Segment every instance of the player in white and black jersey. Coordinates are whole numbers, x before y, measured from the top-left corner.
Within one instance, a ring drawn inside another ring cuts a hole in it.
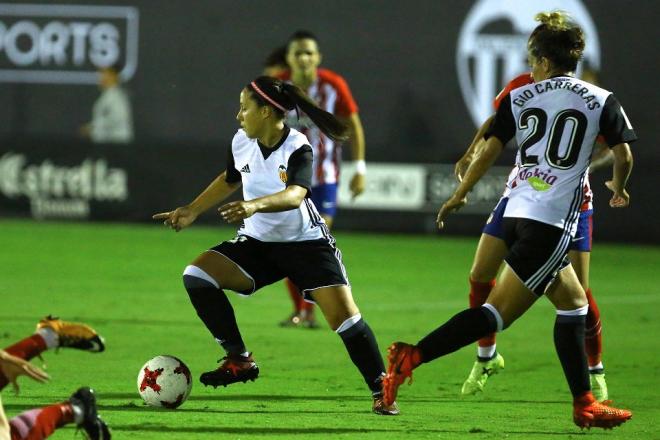
[[[582,197],[583,185],[596,137],[601,133],[614,152],[611,207],[626,207],[630,201],[625,188],[632,166],[632,156],[628,143],[635,140],[636,136],[622,108],[611,93],[574,77],[573,73],[584,49],[583,31],[560,11],[536,16],[541,23],[532,33],[528,42],[529,57],[535,83],[517,89],[502,102],[486,135],[487,142],[478,158],[471,164],[463,180],[438,214],[438,225],[441,229],[448,215],[463,206],[468,193],[494,162],[505,144],[515,137],[519,150],[516,164],[519,170],[504,213],[504,240],[507,246],[506,264],[485,304],[481,307],[464,310],[414,345],[398,342],[390,345],[388,373],[384,381],[385,403],[393,400],[399,387],[417,366],[450,353],[492,332],[504,330],[545,294],[557,309],[554,333],[555,346],[573,397],[573,419],[577,426],[611,428],[631,419],[631,412],[610,407],[596,401],[590,389],[589,376],[584,344],[585,320],[588,306],[585,294],[566,255],[571,238],[575,233]]]
[[[189,205],[153,216],[177,231],[190,225],[198,215],[224,200],[242,185],[244,200],[225,204],[218,209],[222,217],[230,223],[243,222],[235,239],[223,242],[203,253],[184,269],[183,280],[191,301],[199,316],[217,341],[227,353],[218,368],[202,374],[200,378],[202,384],[216,386],[257,379],[259,370],[240,333],[232,306],[222,289],[228,289],[248,296],[260,288],[288,277],[298,286],[305,298],[318,304],[331,328],[338,333],[373,395],[373,412],[383,415],[395,415],[399,412],[395,402],[384,406],[382,392],[384,365],[373,332],[363,319],[354,301],[340,252],[310,197],[313,155],[307,137],[284,124],[285,114],[290,111],[303,112],[327,135],[337,140],[345,139],[346,127],[331,114],[321,109],[297,87],[270,77],[262,76],[249,83],[240,93],[240,108],[237,118],[241,126],[233,139],[226,171],[221,174]]]

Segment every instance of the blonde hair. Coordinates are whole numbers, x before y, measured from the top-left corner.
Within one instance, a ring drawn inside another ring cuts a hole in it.
[[[530,36],[528,46],[533,56],[539,58],[544,57],[551,61],[558,70],[574,71],[583,54],[585,46],[585,38],[582,30],[565,11],[556,10],[551,12],[542,12],[535,15],[535,20],[541,23],[534,30]]]

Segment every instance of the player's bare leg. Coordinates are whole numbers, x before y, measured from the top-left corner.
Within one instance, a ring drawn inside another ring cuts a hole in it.
[[[216,387],[220,385],[225,386],[237,382],[253,381],[258,377],[259,369],[252,356],[247,350],[240,334],[232,306],[222,289],[228,289],[240,292],[249,291],[254,288],[254,283],[236,264],[220,253],[208,251],[201,255],[184,271],[183,280],[191,301],[199,316],[216,340],[226,352],[226,356],[221,359],[219,367],[214,370],[202,373],[199,380],[205,385],[210,385]]]
[[[495,279],[502,262],[507,253],[507,249],[503,239],[484,233],[480,237],[470,273],[470,289],[469,300],[471,308],[479,307],[484,304],[495,284]],[[478,349],[477,358],[468,377],[461,388],[461,395],[472,395],[482,392],[489,377],[496,374],[504,368],[504,358],[496,351],[495,332],[478,340]]]
[[[390,346],[388,359],[389,363],[387,375],[384,381],[385,403],[393,401],[397,394],[399,386],[408,378],[412,379],[412,371],[424,362],[428,362],[453,352],[477,340],[485,335],[495,331],[500,331],[509,325],[525,312],[538,298],[526,288],[508,266],[505,267],[485,306],[467,309],[457,314],[447,322],[430,333],[415,345],[397,342]]]
[[[385,369],[375,337],[370,327],[362,318],[358,308],[353,299],[349,286],[335,286],[312,290],[311,295],[323,313],[332,330],[340,336],[348,352],[351,359],[362,375],[365,382],[371,391],[373,399],[372,412],[381,415],[396,415],[400,412],[395,401],[387,405],[383,403],[382,384]]]

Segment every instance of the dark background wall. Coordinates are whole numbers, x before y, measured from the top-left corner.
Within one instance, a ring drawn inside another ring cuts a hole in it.
[[[466,0],[451,2],[427,1],[403,2],[395,0],[273,1],[257,0],[246,2],[208,0],[186,1],[141,1],[74,2],[80,4],[132,6],[139,10],[139,54],[137,71],[126,85],[132,96],[137,144],[118,148],[132,148],[138,160],[141,144],[179,145],[183,156],[187,145],[217,149],[220,158],[236,128],[235,117],[239,92],[246,82],[260,73],[265,56],[275,47],[284,43],[291,32],[299,28],[311,29],[319,36],[325,65],[341,73],[348,81],[359,104],[367,139],[369,160],[384,162],[451,162],[458,158],[471,139],[475,127],[459,89],[455,61],[458,33],[467,14],[476,2]],[[660,35],[657,24],[660,2],[608,0],[584,0],[586,6],[598,30],[601,50],[601,84],[617,94],[641,139],[634,147],[636,170],[630,187],[636,209],[645,204],[644,216],[657,218],[654,189],[659,184],[654,162],[660,159],[657,134],[659,61],[656,54]],[[0,83],[0,138],[6,147],[9,140],[28,139],[74,141],[79,125],[88,120],[98,90],[92,85],[65,85],[17,83]],[[69,3],[53,1],[42,4],[56,5]]]

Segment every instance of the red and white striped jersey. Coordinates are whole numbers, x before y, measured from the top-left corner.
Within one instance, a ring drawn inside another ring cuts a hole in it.
[[[339,167],[341,159],[341,146],[321,132],[306,115],[300,113],[300,119],[296,118],[296,112],[288,112],[286,123],[287,125],[303,133],[310,141],[313,151],[314,160],[313,164],[314,170],[312,178],[312,186],[337,183],[339,178]],[[315,101],[322,109],[341,118],[347,118],[358,111],[358,107],[344,78],[331,70],[319,68],[317,72],[317,79],[306,91],[309,97]],[[290,82],[290,71],[282,74],[279,79]]]

